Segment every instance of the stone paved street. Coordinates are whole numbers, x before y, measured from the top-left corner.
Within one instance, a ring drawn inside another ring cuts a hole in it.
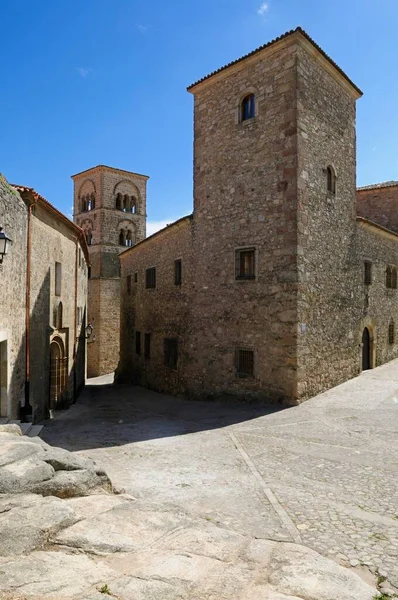
[[[42,437],[49,443],[86,454],[104,466],[116,487],[122,488],[141,501],[164,503],[237,533],[261,538],[301,543],[346,566],[359,567],[363,565],[387,578],[391,585],[398,586],[398,361],[393,361],[312,399],[298,407],[281,410],[271,407],[221,403],[185,401],[135,387],[111,385],[109,376],[92,380],[77,405],[65,412],[60,412],[44,429]]]

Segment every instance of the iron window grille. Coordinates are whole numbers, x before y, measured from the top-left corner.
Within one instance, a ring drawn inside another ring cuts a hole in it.
[[[395,325],[393,321],[391,321],[389,325],[388,332],[388,340],[391,345],[395,343]]]
[[[140,331],[136,331],[135,339],[136,347],[136,354],[139,355],[141,354],[141,333]]]
[[[151,288],[156,288],[156,267],[154,267],[146,269],[146,288],[150,289]]]
[[[235,359],[236,373],[237,377],[242,378],[254,378],[254,351],[252,350],[237,348],[235,352]]]
[[[370,285],[372,282],[372,263],[369,261],[365,261],[364,264],[364,281],[365,285]]]
[[[177,369],[178,357],[178,340],[175,338],[164,338],[164,365],[169,368],[173,369]]]
[[[174,261],[174,281],[175,285],[181,285],[182,283],[182,261],[183,260],[179,259]]]
[[[255,271],[255,267],[256,257],[255,248],[245,248],[236,250],[235,255],[235,277],[237,280],[248,279],[253,280],[256,276]]]
[[[150,357],[151,337],[150,333],[145,333],[144,340],[144,358],[149,361]]]

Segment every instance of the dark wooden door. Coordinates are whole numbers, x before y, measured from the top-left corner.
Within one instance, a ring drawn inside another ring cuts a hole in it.
[[[370,353],[370,336],[369,331],[366,327],[363,332],[362,339],[362,370],[367,370],[371,368]]]

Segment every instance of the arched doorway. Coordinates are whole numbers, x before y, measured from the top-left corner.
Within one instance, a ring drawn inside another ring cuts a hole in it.
[[[67,380],[67,358],[65,355],[65,351],[64,344],[61,338],[57,337],[50,343],[50,409],[53,409],[60,405],[62,400],[63,395],[66,388]]]
[[[371,357],[371,338],[369,330],[366,326],[363,331],[362,338],[362,370],[368,370],[372,368]]]

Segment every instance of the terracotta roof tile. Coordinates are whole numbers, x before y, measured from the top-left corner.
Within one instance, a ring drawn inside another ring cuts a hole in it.
[[[357,191],[369,190],[385,188],[393,187],[398,186],[398,181],[391,180],[391,181],[382,182],[380,183],[363,186],[357,188]]]

